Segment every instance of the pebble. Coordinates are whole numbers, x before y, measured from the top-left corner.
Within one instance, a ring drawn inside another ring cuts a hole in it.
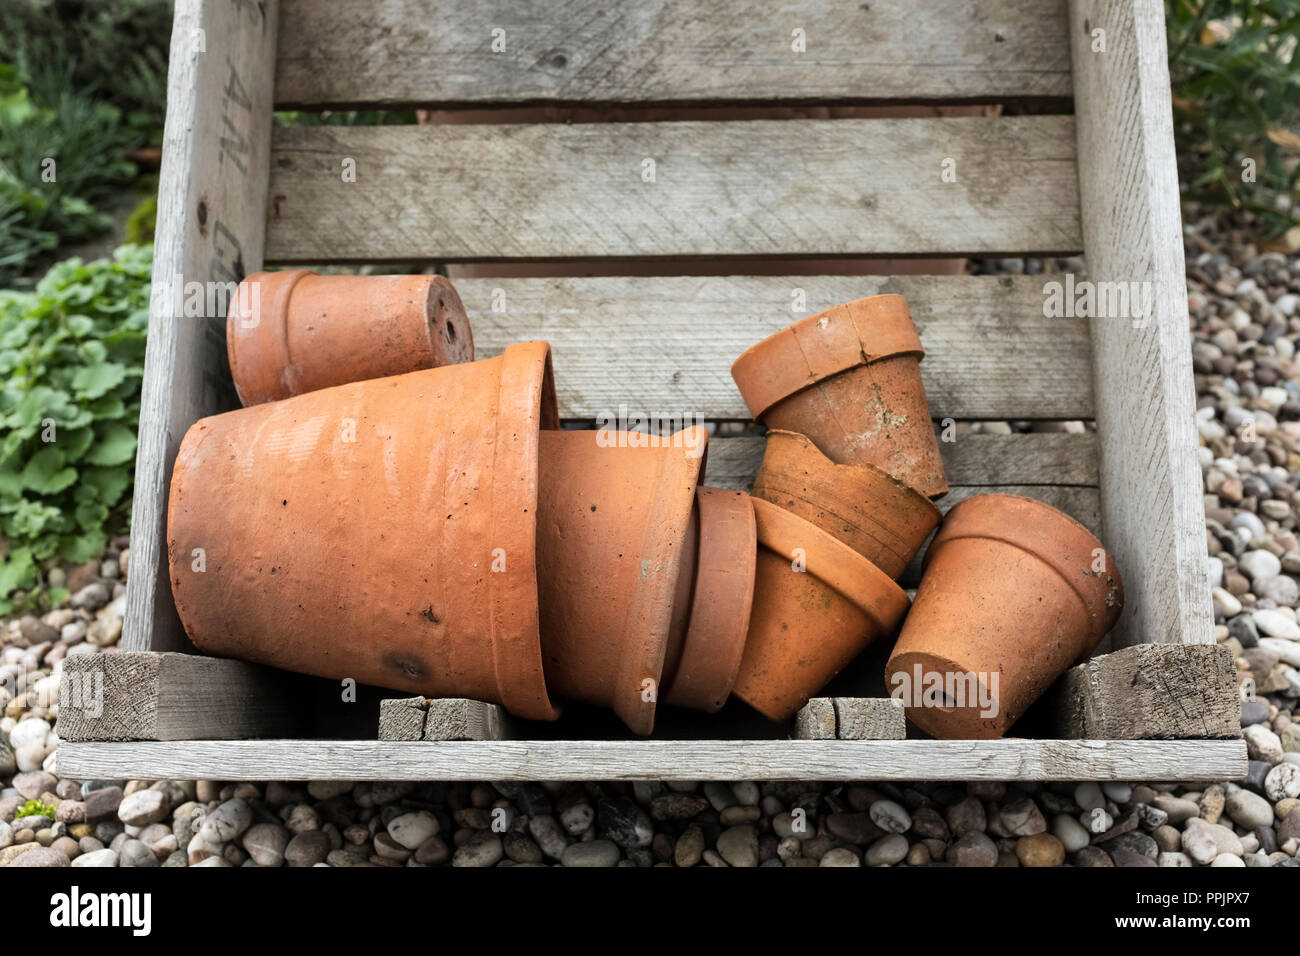
[[[1264,783],[1264,790],[1268,799],[1278,803],[1288,798],[1295,798],[1300,797],[1300,766],[1289,762],[1281,762],[1269,771]]]
[[[94,867],[98,868],[109,867],[114,867],[118,866],[117,855],[112,849],[104,848],[83,853],[71,860],[71,867]]]
[[[277,867],[283,864],[287,847],[292,837],[287,828],[273,823],[259,823],[251,826],[244,832],[241,845],[258,866]]]
[[[758,848],[757,833],[752,825],[742,825],[728,828],[720,833],[716,842],[717,852],[731,867],[754,867],[758,865]]]
[[[252,808],[245,799],[236,798],[224,802],[205,818],[200,828],[199,832],[205,841],[211,843],[224,843],[235,839],[252,825]],[[119,808],[119,817],[123,812]],[[131,800],[134,795],[125,799]]]
[[[296,834],[287,843],[284,850],[284,858],[290,867],[310,867],[325,860],[326,857],[334,848],[328,835],[322,831],[318,830]],[[201,836],[195,838],[201,840]]]
[[[564,850],[561,860],[564,867],[613,867],[619,862],[621,855],[618,845],[609,840],[597,839],[586,842],[572,844]]]
[[[1087,829],[1072,817],[1066,814],[1058,814],[1053,817],[1051,832],[1063,846],[1066,852],[1073,853],[1090,844],[1091,836]]]
[[[1252,615],[1252,619],[1259,631],[1271,637],[1294,641],[1300,640],[1300,625],[1293,619],[1280,611],[1271,609],[1256,610]]]
[[[1016,843],[1015,854],[1021,865],[1028,867],[1051,867],[1060,866],[1065,860],[1066,848],[1061,840],[1051,833],[1039,832],[1034,834],[1022,836]]]
[[[28,852],[24,852],[8,861],[5,865],[12,868],[49,868],[68,867],[72,864],[68,856],[60,850],[38,846]]]
[[[1280,558],[1269,551],[1261,549],[1246,551],[1238,560],[1238,569],[1252,580],[1271,577],[1280,574],[1282,570]]]
[[[457,848],[452,858],[452,867],[493,867],[504,857],[504,850],[500,838],[489,830],[482,830],[475,833]]]
[[[1234,823],[1248,830],[1258,827],[1272,825],[1274,816],[1273,809],[1267,800],[1248,790],[1238,789],[1226,797],[1225,810]],[[1291,767],[1297,773],[1297,789],[1300,789],[1300,767]]]
[[[437,818],[430,812],[422,810],[396,816],[387,824],[387,833],[398,845],[413,851],[430,838],[438,834],[439,826]]]
[[[907,857],[909,850],[909,843],[906,837],[896,832],[885,835],[868,847],[865,854],[865,862],[867,866],[879,866],[894,865],[901,862]],[[822,865],[827,865],[823,856]],[[847,865],[859,865],[855,862]],[[831,853],[840,852],[832,849]],[[854,854],[853,859],[857,859]]]
[[[991,867],[996,865],[998,858],[997,847],[987,835],[981,832],[971,831],[965,833],[947,850],[947,860],[959,867]]]
[[[829,851],[821,857],[818,866],[823,867],[861,867],[864,863],[852,850],[845,848],[836,848]],[[886,861],[872,862],[869,858],[866,865],[887,865]],[[904,857],[906,854],[906,839],[900,837],[904,843]]]
[[[879,800],[871,804],[869,811],[870,820],[884,832],[898,834],[904,833],[912,827],[912,820],[906,809],[896,802],[889,800]]]
[[[1284,753],[1280,738],[1274,732],[1263,725],[1253,725],[1244,728],[1242,733],[1246,743],[1248,753],[1251,759],[1263,761],[1273,765],[1281,761]]]
[[[117,809],[117,816],[125,825],[142,826],[165,819],[170,811],[170,806],[166,793],[158,790],[147,789],[134,792],[123,798]]]

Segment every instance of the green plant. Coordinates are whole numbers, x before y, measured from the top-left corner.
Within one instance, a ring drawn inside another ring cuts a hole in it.
[[[36,0],[4,0],[5,29],[0,34],[0,61],[70,65],[69,86],[79,90],[97,89],[97,97],[120,109],[126,124],[154,146],[160,143],[166,99],[166,77],[172,18],[172,0]]]
[[[0,439],[0,529],[9,549],[0,566],[0,612],[7,611],[11,592],[33,586],[42,563],[56,555],[73,562],[83,562],[102,553],[109,533],[124,528],[128,519],[148,315],[152,246],[122,246],[112,258],[86,263],[71,258],[52,267],[32,292],[0,292]]]
[[[1295,194],[1300,167],[1300,56],[1296,55],[1297,36],[1300,32],[1300,0],[1167,0],[1170,68],[1179,163],[1185,198],[1198,201],[1225,204],[1253,213],[1266,239],[1280,235],[1297,221]]]
[[[38,799],[30,799],[14,811],[14,819],[33,816],[42,816],[54,819],[56,808],[42,802]]]
[[[111,191],[133,178],[136,169],[123,158],[123,137],[118,109],[64,87],[48,66],[34,67],[28,73],[0,63],[0,285],[11,285],[38,255],[52,251],[60,242],[85,240],[107,229],[110,220],[93,206]],[[39,77],[40,99],[20,78]]]

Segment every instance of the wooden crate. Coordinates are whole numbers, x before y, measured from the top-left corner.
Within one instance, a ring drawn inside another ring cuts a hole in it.
[[[924,379],[935,419],[1095,419],[1096,433],[971,436],[943,446],[953,502],[994,489],[1030,495],[1068,511],[1103,537],[1124,575],[1128,605],[1105,655],[1069,674],[1043,704],[1042,738],[989,741],[800,739],[731,705],[718,716],[662,713],[656,740],[628,739],[608,715],[577,708],[555,725],[511,725],[506,740],[376,740],[381,693],[365,687],[348,703],[337,684],[194,654],[170,599],[164,534],[168,479],[181,436],[197,418],[234,407],[221,317],[183,318],[161,297],[151,317],[135,489],[133,546],[123,653],[68,663],[60,716],[59,773],[75,777],[590,779],[626,778],[1129,779],[1239,778],[1247,768],[1229,655],[1213,646],[1162,4],[1157,0],[881,0],[866,5],[815,0],[778,9],[744,0],[715,5],[676,0],[551,4],[490,0],[177,0],[156,247],[155,282],[232,282],[266,264],[413,261],[511,267],[552,261],[588,278],[475,278],[458,281],[482,357],[524,338],[552,342],[562,416],[584,421],[619,409],[700,413],[716,421],[748,419],[728,369],[741,350],[806,313],[883,290],[905,294],[927,347]],[[856,258],[1079,254],[1095,280],[1150,283],[1156,298],[1148,320],[1046,318],[1044,276],[851,276],[845,263]],[[501,110],[499,122],[369,128],[272,126],[272,109],[415,107]],[[772,109],[893,104],[996,103],[1037,107],[984,117],[791,118]],[[762,451],[755,438],[711,441],[709,483],[745,488]],[[879,696],[884,648],[856,663],[826,691],[833,697]],[[567,116],[590,119],[614,104],[652,121],[536,122]]]

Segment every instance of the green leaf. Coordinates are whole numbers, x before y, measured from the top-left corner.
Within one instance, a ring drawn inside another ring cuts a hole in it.
[[[0,560],[0,595],[7,596],[16,589],[30,587],[36,580],[36,567],[29,548],[21,547],[13,550],[8,557]]]
[[[32,455],[22,473],[22,483],[24,487],[45,494],[55,494],[70,486],[76,480],[77,474],[74,469],[64,467],[64,458],[61,449],[52,444],[46,446]]]
[[[79,397],[86,399],[98,399],[125,379],[125,370],[123,366],[115,363],[102,361],[79,369],[73,377],[72,385]]]
[[[90,468],[84,470],[81,476],[81,482],[83,486],[94,490],[97,500],[110,508],[115,505],[132,482],[131,471],[119,468]]]
[[[136,435],[131,429],[117,422],[109,422],[102,429],[97,429],[97,439],[94,446],[83,458],[88,463],[94,465],[115,465],[127,463],[132,460],[136,449]]]
[[[67,538],[60,545],[59,551],[62,557],[70,563],[81,564],[100,556],[103,552],[107,544],[107,536],[103,530],[95,530]]]

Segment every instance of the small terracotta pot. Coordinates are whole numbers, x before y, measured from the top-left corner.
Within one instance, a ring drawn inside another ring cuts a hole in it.
[[[806,436],[786,431],[769,431],[763,460],[751,490],[754,496],[772,502],[835,536],[896,580],[942,518],[940,511],[928,498],[872,465],[835,465]]]
[[[872,641],[893,634],[908,608],[907,594],[880,569],[829,534],[797,516],[762,499],[753,499],[759,548],[750,625],[740,671],[733,693],[775,722],[787,720]],[[796,561],[805,569],[796,571]]]
[[[685,623],[677,640],[670,639],[661,698],[667,704],[712,712],[721,709],[729,696],[739,670],[750,620],[757,556],[756,522],[750,497],[742,492],[699,486],[689,536],[698,529],[698,540],[688,547],[689,561],[683,561],[679,577],[674,619],[685,605]]]
[[[402,276],[318,275],[307,270],[253,273],[242,281],[227,313],[227,351],[232,374],[241,402],[247,406],[280,399],[331,386],[471,361],[474,356],[472,334],[462,301],[449,281],[441,276],[414,275]]]
[[[695,425],[652,447],[637,446],[608,431],[560,431],[543,433],[540,447],[537,558],[542,640],[547,685],[557,696],[612,708],[635,733],[652,732],[656,703],[663,693],[662,679],[677,586],[697,484],[707,440],[707,430]]]
[[[886,294],[856,300],[813,315],[767,338],[743,353],[732,366],[732,375],[754,418],[774,428],[807,435],[835,464],[874,465],[933,499],[943,496],[948,488],[919,368],[924,352],[902,295]]]
[[[988,739],[1001,736],[1066,668],[1085,660],[1121,614],[1124,593],[1117,568],[1099,541],[1077,521],[1044,503],[1017,496],[990,493],[965,500],[951,509],[926,553],[924,573],[913,606],[886,667],[887,688],[907,704],[906,716],[935,737]]]
[[[550,720],[558,715],[547,694],[541,653],[535,557],[539,428],[559,427],[547,343],[514,344],[492,359],[344,385],[202,419],[189,429],[181,445],[172,475],[168,519],[169,569],[177,610],[191,640],[202,651],[311,674],[439,697],[466,697],[499,703],[518,716]]]

